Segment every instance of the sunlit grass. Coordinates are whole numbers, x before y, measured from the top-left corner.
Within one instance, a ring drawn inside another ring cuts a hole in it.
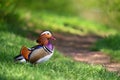
[[[69,15],[61,15],[46,11],[32,11],[24,9],[23,11],[23,9],[18,11],[20,14],[22,19],[26,20],[28,23],[28,26],[31,26],[35,28],[33,29],[47,30],[45,29],[59,32],[65,32],[75,34],[83,35],[92,34],[105,36],[110,34],[114,34],[118,32],[117,31],[106,26],[95,22],[89,21],[88,21],[77,16]],[[30,22],[31,25],[29,25]]]

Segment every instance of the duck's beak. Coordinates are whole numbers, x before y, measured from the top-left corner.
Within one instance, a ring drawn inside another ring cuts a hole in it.
[[[57,39],[53,36],[52,35],[50,39],[55,40]]]

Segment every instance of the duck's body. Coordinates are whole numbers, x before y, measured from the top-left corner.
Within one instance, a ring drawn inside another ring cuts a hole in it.
[[[31,63],[38,63],[43,62],[49,60],[49,57],[50,59],[53,54],[54,50],[53,45],[52,45],[50,40],[49,39],[49,38],[44,37],[46,36],[42,36],[46,34],[44,34],[38,37],[40,38],[37,39],[37,43],[38,41],[39,45],[37,45],[31,48],[28,48],[24,46],[21,48],[20,55],[19,55],[15,57],[15,61],[24,62],[29,61]]]

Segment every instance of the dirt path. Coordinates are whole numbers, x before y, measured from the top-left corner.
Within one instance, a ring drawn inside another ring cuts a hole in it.
[[[74,60],[83,62],[91,64],[100,64],[104,66],[108,71],[111,71],[120,72],[120,63],[117,63],[111,62],[111,60],[109,56],[99,51],[91,51],[89,50],[90,46],[92,46],[93,43],[98,39],[100,39],[100,37],[96,36],[85,36],[71,35],[59,34],[55,33],[55,37],[57,38],[55,45],[58,50],[63,53],[65,54],[63,55],[70,56],[74,59]]]

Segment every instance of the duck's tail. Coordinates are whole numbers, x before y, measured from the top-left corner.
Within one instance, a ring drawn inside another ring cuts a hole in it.
[[[16,56],[15,55],[14,60],[16,62],[26,62],[25,58],[20,54]]]

